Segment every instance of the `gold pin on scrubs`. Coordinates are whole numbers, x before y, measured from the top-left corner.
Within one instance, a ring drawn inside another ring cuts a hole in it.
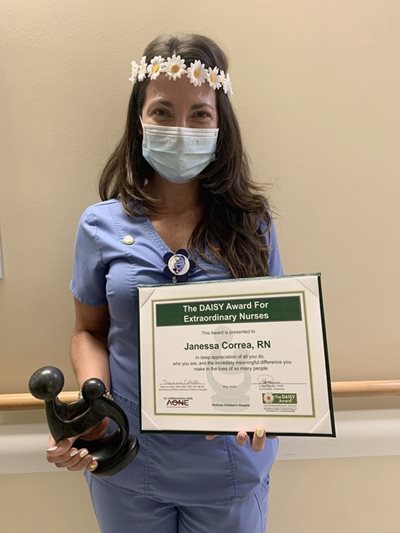
[[[122,243],[127,245],[131,245],[135,243],[135,239],[130,235],[125,235],[122,239]]]

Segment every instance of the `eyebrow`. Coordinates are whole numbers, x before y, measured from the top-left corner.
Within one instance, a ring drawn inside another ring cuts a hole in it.
[[[207,103],[198,103],[200,104],[195,104],[191,106],[191,109],[195,110],[203,107],[207,107],[211,109],[215,109],[215,106],[213,106]]]
[[[205,103],[201,103],[193,104],[190,109],[192,110],[196,110],[205,107],[207,107],[213,110],[215,110],[215,106],[213,106],[209,104],[204,102]],[[173,104],[169,101],[164,99],[160,99],[151,103],[151,105],[155,105],[160,104],[165,106],[169,108],[174,108]]]

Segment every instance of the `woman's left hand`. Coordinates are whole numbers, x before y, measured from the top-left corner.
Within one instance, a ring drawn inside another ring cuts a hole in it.
[[[247,443],[248,440],[250,440],[251,446],[254,451],[258,452],[263,450],[265,446],[266,436],[264,428],[257,428],[251,438],[247,433],[242,431],[237,434],[235,439],[238,445],[244,447]],[[211,440],[215,439],[218,435],[206,435],[206,440]],[[277,438],[275,437],[267,437],[270,438]]]

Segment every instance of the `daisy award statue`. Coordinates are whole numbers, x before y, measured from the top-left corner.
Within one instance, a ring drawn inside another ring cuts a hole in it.
[[[33,396],[44,401],[48,425],[52,436],[58,442],[68,437],[80,436],[100,422],[106,416],[117,426],[115,430],[103,438],[94,441],[84,440],[84,435],[75,442],[75,446],[80,448],[84,446],[98,463],[95,474],[101,477],[106,477],[116,474],[131,462],[137,455],[139,448],[138,440],[129,434],[129,426],[127,418],[124,412],[114,401],[101,380],[94,378],[87,380],[82,387],[82,391],[78,400],[69,404],[61,402],[58,398],[64,384],[64,376],[58,368],[51,366],[39,368],[29,379],[29,390]]]

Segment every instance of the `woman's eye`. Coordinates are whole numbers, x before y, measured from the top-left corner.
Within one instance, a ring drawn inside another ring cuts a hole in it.
[[[156,109],[151,113],[154,115],[158,117],[164,118],[165,117],[169,117],[170,115],[168,111],[164,109]]]
[[[198,118],[203,119],[210,118],[210,114],[208,112],[204,111],[199,111],[195,113],[195,117]]]

